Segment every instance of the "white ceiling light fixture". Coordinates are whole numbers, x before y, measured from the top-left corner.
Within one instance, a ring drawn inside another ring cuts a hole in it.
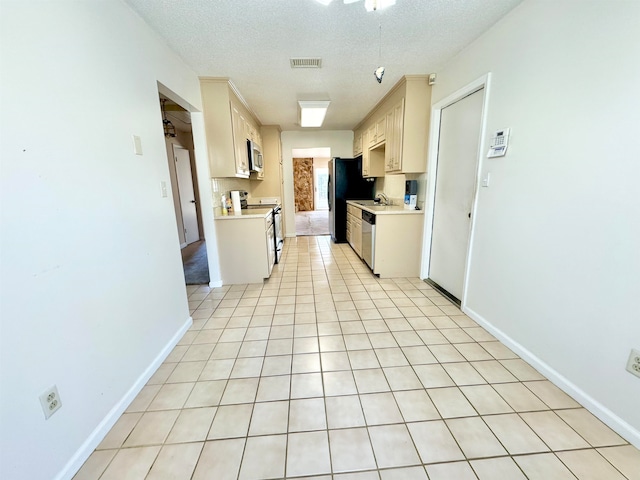
[[[365,0],[365,9],[370,12],[371,11],[381,10],[396,4],[396,0]],[[315,0],[324,5],[329,5],[333,0]],[[343,4],[349,4],[354,3],[361,0],[343,0]]]
[[[300,127],[321,127],[323,123],[330,101],[298,101],[300,109]]]

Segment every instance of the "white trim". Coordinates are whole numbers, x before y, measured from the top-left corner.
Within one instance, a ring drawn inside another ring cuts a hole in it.
[[[127,408],[146,384],[151,377],[167,357],[193,323],[192,317],[189,316],[187,320],[174,335],[151,363],[138,378],[125,394],[107,414],[54,479],[55,480],[70,480],[77,472],[97,447]]]
[[[182,243],[181,242],[180,247],[181,250],[185,248],[185,247],[190,244],[188,244],[185,242],[186,243]]]
[[[640,432],[631,425],[618,416],[549,365],[502,331],[494,326],[480,315],[471,309],[463,307],[462,311],[539,372],[555,385],[569,395],[618,434],[637,448],[640,448]]]
[[[212,288],[218,288],[223,286],[223,284],[222,280],[217,280],[215,281],[210,281],[209,283],[209,287]]]
[[[484,88],[481,125],[476,170],[476,185],[473,197],[471,213],[471,222],[465,266],[461,304],[465,306],[468,281],[468,273],[471,260],[472,245],[475,229],[475,218],[476,214],[479,178],[482,166],[483,152],[485,148],[485,137],[487,121],[491,78],[490,72],[461,88],[438,102],[432,106],[429,139],[429,163],[427,171],[427,181],[426,204],[424,226],[422,260],[420,278],[424,279],[428,278],[434,213],[435,193],[439,146],[441,115],[443,109],[472,94]]]

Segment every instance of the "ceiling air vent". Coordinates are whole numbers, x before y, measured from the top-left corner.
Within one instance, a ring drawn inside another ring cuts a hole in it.
[[[321,68],[322,64],[322,58],[291,58],[290,61],[291,68]]]

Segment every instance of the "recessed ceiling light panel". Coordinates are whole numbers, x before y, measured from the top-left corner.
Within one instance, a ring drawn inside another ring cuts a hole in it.
[[[300,127],[321,127],[323,123],[330,101],[298,101],[300,109]]]

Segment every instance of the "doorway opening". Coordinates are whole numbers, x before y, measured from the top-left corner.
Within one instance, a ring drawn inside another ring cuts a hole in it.
[[[210,280],[207,255],[202,223],[202,213],[200,209],[200,197],[198,187],[190,113],[168,97],[159,93],[165,139],[176,222],[181,251],[186,285],[193,285],[209,284]]]
[[[296,236],[316,236],[329,235],[328,179],[329,175],[328,165],[330,153],[324,149],[303,150],[294,152],[293,164],[294,196],[296,228]],[[296,155],[304,155],[305,153],[310,156],[301,157]]]

